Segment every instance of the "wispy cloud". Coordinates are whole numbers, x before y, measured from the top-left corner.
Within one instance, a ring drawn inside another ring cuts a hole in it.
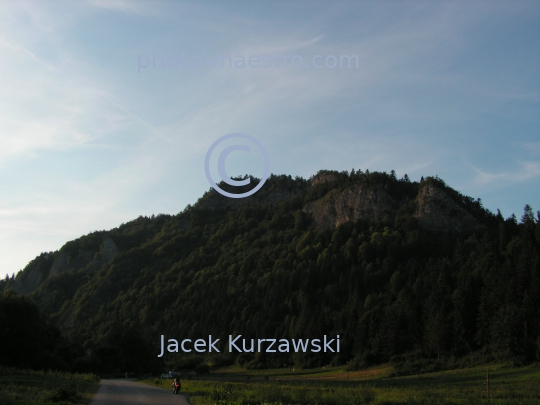
[[[481,190],[497,190],[497,183],[525,184],[539,178],[539,144],[534,138],[521,137],[512,128],[523,128],[533,134],[537,119],[517,115],[514,102],[533,110],[538,100],[537,66],[532,58],[517,57],[504,66],[512,75],[501,74],[501,43],[510,37],[525,56],[538,44],[537,39],[524,36],[514,28],[526,26],[538,8],[534,3],[448,2],[428,4],[412,2],[294,2],[251,5],[243,2],[173,2],[165,1],[89,0],[82,2],[0,2],[0,231],[0,268],[17,269],[42,250],[55,249],[70,238],[95,229],[110,228],[141,213],[176,212],[197,199],[208,186],[201,166],[207,148],[220,136],[230,132],[245,132],[258,137],[269,150],[273,172],[309,176],[321,168],[391,170],[416,178],[429,174],[451,175],[457,183],[482,185]],[[137,54],[177,53],[183,50],[208,57],[213,54],[244,55],[300,54],[307,65],[314,55],[358,55],[359,69],[265,69],[209,68],[197,70],[148,69],[137,74]],[[459,156],[498,142],[505,145],[515,141],[517,148],[493,147],[495,156],[478,153],[470,170]],[[492,161],[517,162],[512,169],[490,170]],[[492,131],[503,114],[505,129]]]
[[[540,142],[511,142],[512,145],[526,151],[532,155],[540,156]]]
[[[108,9],[113,10],[133,12],[139,13],[140,2],[135,1],[131,0],[88,0],[88,3],[95,7]]]
[[[496,182],[499,183],[520,183],[532,180],[540,177],[540,161],[531,161],[527,162],[517,161],[518,168],[516,170],[498,173],[491,173],[481,170],[473,165],[469,165],[475,173],[475,182],[480,185],[485,185]]]

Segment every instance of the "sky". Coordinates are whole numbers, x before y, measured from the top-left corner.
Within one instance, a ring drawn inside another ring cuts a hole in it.
[[[0,1],[0,276],[16,273],[38,254],[59,249],[66,242],[96,230],[111,229],[142,215],[177,214],[211,188],[204,170],[206,153],[214,142],[228,133],[246,134],[260,141],[269,156],[270,173],[309,177],[321,169],[386,171],[418,181],[421,176],[438,176],[453,188],[482,202],[487,209],[521,217],[525,203],[540,211],[540,1],[244,1],[213,2],[101,0],[63,1]],[[261,152],[252,147],[249,153],[234,150],[225,161],[228,175],[262,174]],[[242,139],[223,142],[220,147],[248,142]]]

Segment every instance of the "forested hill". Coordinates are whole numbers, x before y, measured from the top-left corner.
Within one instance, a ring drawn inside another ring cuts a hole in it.
[[[525,363],[540,359],[540,214],[527,205],[520,221],[513,216],[506,219],[483,208],[481,203],[450,188],[441,179],[429,177],[417,183],[388,173],[354,171],[350,172],[321,171],[309,180],[272,175],[258,193],[245,199],[228,199],[212,190],[177,215],[143,216],[109,231],[97,231],[68,242],[58,251],[40,254],[13,278],[0,281],[0,290],[14,290],[39,306],[42,312],[59,328],[65,338],[62,360],[66,367],[81,371],[143,371],[153,364],[159,369],[160,335],[195,339],[211,335],[226,342],[228,335],[240,334],[249,338],[318,338],[325,334],[342,336],[340,353],[257,354],[221,355],[208,359],[216,365],[234,361],[253,367],[302,366],[349,363],[358,367],[389,361],[401,366],[468,357],[488,361],[502,358]],[[180,353],[163,357],[168,367],[187,365]]]

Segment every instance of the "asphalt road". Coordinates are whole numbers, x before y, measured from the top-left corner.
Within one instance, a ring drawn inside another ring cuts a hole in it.
[[[134,382],[129,380],[102,380],[98,391],[93,398],[91,405],[137,405],[141,404],[160,405],[190,405],[186,397],[180,394],[176,395],[172,393],[172,389],[168,390]]]

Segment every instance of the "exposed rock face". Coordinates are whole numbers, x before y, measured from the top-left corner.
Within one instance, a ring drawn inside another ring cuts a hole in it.
[[[54,261],[54,256],[51,251],[50,253],[43,253],[30,263],[25,270],[23,277],[19,278],[12,284],[11,289],[20,294],[26,294],[38,288],[47,278]]]
[[[320,230],[336,227],[343,223],[360,219],[381,219],[388,215],[393,216],[404,201],[397,202],[382,188],[376,189],[363,188],[359,186],[353,186],[343,191],[332,190],[327,195],[320,199],[309,203],[304,206],[303,211],[312,215],[315,229]],[[477,229],[482,226],[472,215],[454,201],[442,190],[432,183],[427,183],[420,191],[415,200],[416,209],[413,216],[417,219],[420,227],[427,230],[441,232],[465,232]]]
[[[89,269],[93,271],[97,271],[101,266],[109,262],[120,252],[118,248],[112,239],[106,236],[102,245],[101,250],[101,254],[96,254]]]
[[[63,252],[62,252],[58,258],[55,261],[49,273],[48,278],[48,279],[58,275],[64,272],[68,266],[68,261],[69,257],[67,253]]]
[[[322,172],[319,172],[311,178],[311,183],[313,186],[318,184],[329,183],[333,182],[337,180],[337,176],[335,174],[331,174]]]
[[[97,271],[102,265],[111,261],[120,251],[112,239],[107,237],[104,240],[101,250],[101,254],[86,250],[80,251],[74,259],[65,252],[61,252],[50,268],[44,269],[33,269],[23,281],[15,283],[11,288],[21,294],[26,294],[35,291],[46,281],[61,274],[71,271],[75,271],[83,269],[87,269],[90,271]]]
[[[109,262],[120,252],[118,248],[112,239],[107,237],[104,241],[103,244],[101,255],[101,260],[107,263]]]
[[[421,189],[416,199],[416,210],[414,216],[417,219],[420,226],[425,229],[435,231],[443,231],[460,232],[469,231],[477,229],[480,225],[476,219],[463,208],[455,202],[442,190],[433,184],[429,183]]]
[[[41,273],[37,271],[32,271],[24,282],[16,282],[11,288],[20,294],[25,294],[29,292],[33,291],[39,287],[46,277]]]
[[[362,218],[381,219],[386,215],[394,213],[397,208],[395,201],[382,189],[370,189],[354,186],[340,192],[334,189],[321,199],[309,203],[304,206],[303,211],[312,214],[316,229],[319,230],[336,227],[348,221],[355,221]]]
[[[67,271],[76,270],[84,268],[92,261],[93,255],[91,251],[84,250],[79,252],[77,256],[73,260],[66,252],[62,252],[56,261],[55,261],[47,278],[49,279],[63,273]]]
[[[14,289],[21,294],[34,293],[32,298],[46,313],[55,313],[60,309],[62,300],[71,299],[81,285],[80,280],[83,284],[87,277],[88,273],[95,273],[104,265],[110,262],[120,251],[112,239],[107,236],[103,241],[99,252],[94,253],[89,250],[81,250],[73,260],[66,251],[61,252],[53,263],[50,259],[48,267],[44,270],[42,265],[40,274],[44,274],[47,276],[36,279],[33,275],[38,273],[33,268],[29,276],[17,284]],[[81,275],[80,270],[84,271],[85,275]],[[72,314],[69,310],[67,314]]]
[[[78,270],[86,268],[93,260],[94,254],[90,251],[80,251],[73,261],[67,253],[63,252],[60,255],[53,265],[49,274],[48,279],[55,277],[63,273],[70,271]]]

